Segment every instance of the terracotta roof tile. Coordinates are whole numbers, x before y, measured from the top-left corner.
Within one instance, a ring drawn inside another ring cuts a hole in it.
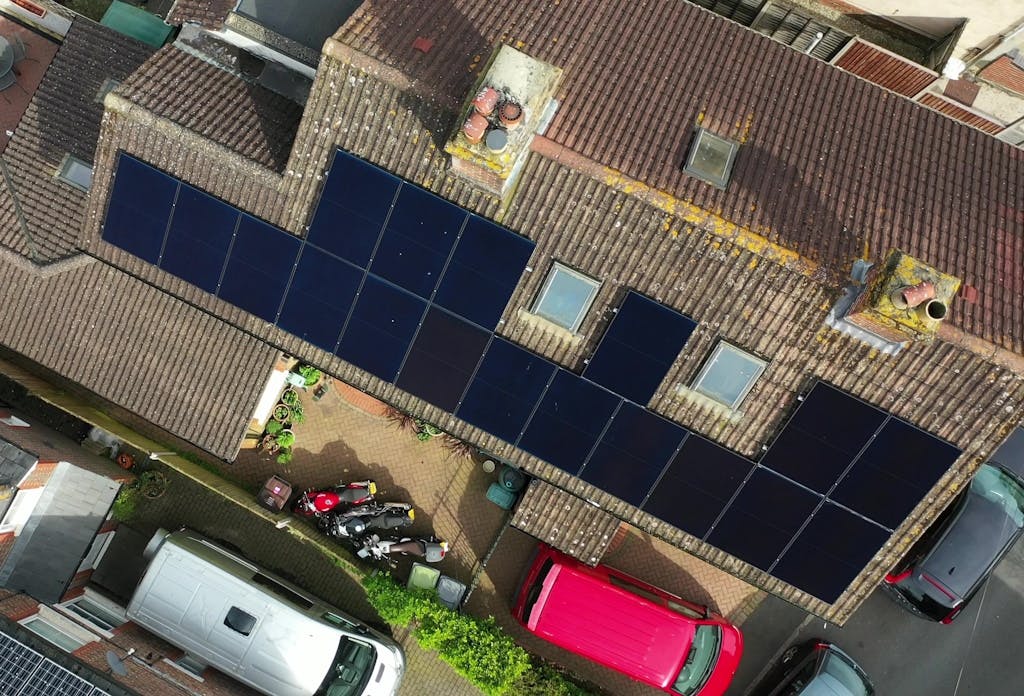
[[[1024,70],[1016,65],[1011,57],[1007,55],[1003,55],[990,63],[979,72],[979,77],[991,83],[1024,95]]]
[[[263,87],[248,82],[173,46],[164,46],[123,84],[119,94],[149,111],[230,149],[241,155],[275,171],[283,171],[303,112],[299,105]]]
[[[919,102],[937,111],[976,128],[990,134],[996,134],[1004,130],[1004,126],[959,105],[939,95],[927,93],[920,97]]]
[[[943,91],[944,95],[967,106],[972,105],[980,90],[980,86],[975,82],[963,79],[951,79],[947,83]]]
[[[5,176],[0,181],[0,243],[40,263],[46,263],[76,253],[75,244],[81,225],[85,193],[55,177],[65,155],[70,154],[87,163],[92,164],[103,112],[103,103],[95,98],[106,79],[123,80],[152,54],[153,49],[93,22],[80,18],[75,20],[37,89],[4,154]]]
[[[516,4],[515,12],[492,0],[452,0],[441,22],[427,0],[398,3],[364,3],[335,38],[388,66],[450,109],[462,101],[496,42],[504,41],[565,70],[559,97],[561,106],[546,136],[582,155],[751,230],[822,265],[835,274],[845,274],[852,260],[865,253],[875,261],[894,245],[980,289],[979,303],[955,307],[950,320],[970,333],[1017,352],[1024,352],[1024,327],[1015,308],[1024,304],[1024,267],[1014,262],[1024,254],[1023,189],[1017,180],[1023,153],[974,129],[689,4],[668,0],[650,2],[640,18],[622,21],[633,4],[594,0],[556,4]],[[743,141],[729,188],[722,192],[681,173],[691,127],[698,122]],[[426,55],[411,46],[418,35],[434,39],[434,47]],[[905,94],[928,83],[920,68],[907,86]]]
[[[591,565],[598,563],[612,540],[621,522],[598,507],[563,490],[550,485],[538,479],[533,479],[517,505],[510,523],[519,529]]]

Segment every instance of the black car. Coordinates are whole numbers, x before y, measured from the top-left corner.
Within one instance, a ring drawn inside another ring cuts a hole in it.
[[[756,687],[753,693],[758,696],[873,696],[874,688],[864,671],[847,655],[835,645],[825,641],[814,639],[787,649],[783,654],[781,660]]]
[[[1024,531],[1024,479],[1013,468],[1021,468],[1020,461],[1008,466],[995,460],[1005,448],[1000,448],[993,460],[980,467],[967,490],[952,503],[894,570],[886,576],[883,585],[902,607],[921,617],[948,624],[958,615],[982,585],[994,568]]]

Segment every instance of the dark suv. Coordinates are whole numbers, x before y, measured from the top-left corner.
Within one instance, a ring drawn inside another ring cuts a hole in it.
[[[980,467],[967,490],[953,502],[892,572],[886,576],[883,585],[901,605],[918,616],[948,624],[955,618],[982,585],[994,568],[1024,531],[1024,479],[1018,470],[1024,469],[1024,460],[1003,458],[1007,446],[1024,442],[1023,432],[1019,429],[991,460]]]

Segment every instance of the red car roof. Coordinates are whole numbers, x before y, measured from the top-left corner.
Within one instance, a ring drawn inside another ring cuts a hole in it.
[[[524,617],[532,631],[551,642],[641,680],[664,687],[671,685],[679,673],[692,643],[696,627],[694,622],[671,610],[651,603],[625,590],[613,586],[581,569],[556,564],[546,578],[543,589],[529,617]]]

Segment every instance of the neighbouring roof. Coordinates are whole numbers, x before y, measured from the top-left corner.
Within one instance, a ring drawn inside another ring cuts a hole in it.
[[[93,260],[64,262],[45,274],[7,261],[0,276],[0,338],[5,346],[54,371],[172,433],[184,435],[195,444],[223,458],[233,458],[278,352],[250,335],[116,269]]]
[[[12,485],[16,486],[35,465],[39,458],[34,454],[24,451],[12,443],[0,437],[0,485]]]
[[[171,24],[180,25],[189,22],[196,23],[208,28],[215,29],[222,27],[228,15],[238,3],[238,0],[176,0],[167,15],[166,21]]]
[[[989,82],[1020,94],[1024,94],[1024,68],[1017,64],[1010,55],[1003,55],[985,66],[978,74],[979,78],[983,79]]]
[[[173,46],[166,46],[160,50],[127,80],[117,93],[129,101],[276,172],[281,172],[286,165],[302,114],[302,108],[297,104],[265,88],[246,81]]]
[[[3,155],[6,170],[0,180],[0,243],[40,265],[76,254],[76,242],[82,222],[82,213],[87,193],[60,179],[56,175],[66,155],[71,155],[88,164],[93,162],[103,111],[102,101],[96,97],[107,78],[120,81],[139,67],[154,50],[85,18],[76,18],[45,74]]]
[[[59,602],[103,523],[120,487],[120,483],[63,462],[56,467],[31,515],[25,524],[12,549],[0,570],[0,584],[9,589],[20,591],[48,604]]]
[[[398,3],[365,3],[336,35],[338,40],[395,71],[407,82],[453,108],[463,101],[496,43],[504,41],[564,70],[559,109],[546,136],[575,153],[749,229],[816,262],[835,277],[844,277],[854,259],[864,255],[876,261],[895,246],[979,289],[978,303],[957,302],[950,321],[968,332],[1019,353],[1024,352],[1024,266],[1016,262],[1024,255],[1024,192],[1019,171],[1022,151],[688,3],[655,0],[637,14],[632,3],[599,1],[553,4],[508,4],[486,0],[453,0],[440,22],[429,0]],[[696,123],[742,143],[730,185],[722,192],[682,173],[680,166]],[[418,36],[434,40],[428,53],[412,48]],[[621,19],[628,14],[631,22],[628,32]]]

